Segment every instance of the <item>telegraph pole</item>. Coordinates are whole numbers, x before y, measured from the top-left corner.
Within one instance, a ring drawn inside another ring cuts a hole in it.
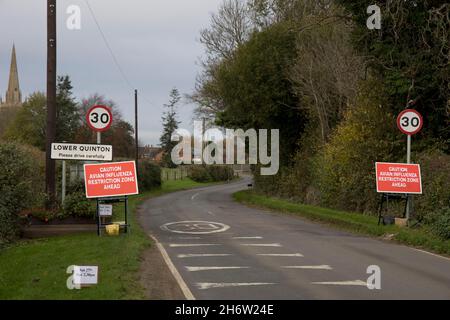
[[[49,206],[53,206],[56,199],[56,187],[55,178],[56,174],[55,167],[55,161],[51,159],[51,144],[55,142],[56,128],[56,104],[57,56],[57,45],[56,6],[56,0],[47,0],[47,99],[46,144],[46,190],[49,201]]]
[[[138,92],[139,91],[135,90],[135,148],[136,146],[135,151],[136,171],[136,174],[138,178],[139,176],[139,167],[138,163],[139,157],[139,151],[138,132]]]

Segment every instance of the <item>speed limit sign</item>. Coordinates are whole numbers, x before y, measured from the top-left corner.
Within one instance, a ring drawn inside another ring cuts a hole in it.
[[[110,110],[107,106],[97,105],[90,108],[86,116],[87,123],[89,127],[93,130],[97,132],[101,132],[105,131],[109,129],[112,123],[112,114]]]
[[[400,114],[397,119],[397,124],[400,131],[407,135],[412,135],[416,134],[422,129],[423,123],[423,118],[421,114],[417,111],[412,109],[407,109],[400,113]]]

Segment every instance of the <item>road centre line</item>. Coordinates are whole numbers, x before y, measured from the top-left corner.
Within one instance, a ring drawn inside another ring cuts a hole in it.
[[[282,247],[281,244],[277,243],[265,244],[258,244],[254,243],[256,244],[241,244],[241,246],[256,247]]]
[[[189,266],[184,267],[190,272],[202,271],[221,270],[243,269],[247,269],[251,267],[232,266],[209,266],[205,267]]]
[[[199,290],[204,290],[214,288],[222,288],[233,287],[252,286],[258,286],[275,285],[275,283],[198,283],[196,284]]]
[[[299,253],[287,254],[269,254],[265,253],[263,254],[256,254],[259,256],[277,257],[304,257],[304,255]]]
[[[202,257],[218,257],[231,256],[234,254],[178,254],[177,257],[180,258],[185,258]]]
[[[191,198],[191,200],[193,200],[200,194],[198,193],[194,194]]]
[[[360,280],[354,280],[352,281],[344,281],[326,282],[312,282],[312,284],[319,285],[331,285],[350,286],[367,286],[367,282]]]
[[[328,265],[316,265],[312,266],[282,266],[282,268],[289,269],[303,269],[320,270],[330,270],[334,269],[330,266]]]
[[[232,239],[236,240],[240,240],[255,239],[263,239],[263,237],[259,236],[249,236],[245,237],[245,236],[243,237],[233,237]]]
[[[203,238],[200,237],[180,237],[177,239],[184,240],[198,240]]]
[[[169,244],[169,247],[192,247],[209,246],[221,246],[221,244]]]

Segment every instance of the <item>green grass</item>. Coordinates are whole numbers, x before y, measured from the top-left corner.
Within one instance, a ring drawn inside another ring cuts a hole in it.
[[[236,192],[233,196],[236,201],[253,206],[302,217],[330,225],[347,231],[370,236],[379,237],[388,234],[394,234],[393,240],[405,244],[432,251],[437,253],[450,255],[450,240],[445,241],[432,234],[425,228],[418,229],[402,228],[395,226],[378,226],[378,217],[360,214],[301,204],[278,198],[258,194],[250,190]]]
[[[145,298],[143,289],[138,282],[138,271],[140,264],[140,256],[144,249],[150,247],[152,243],[138,225],[134,213],[136,208],[143,200],[170,192],[208,185],[186,179],[175,181],[168,181],[164,183],[161,189],[130,197],[129,205],[130,211],[131,233],[118,237],[98,236],[94,234],[84,234],[21,242],[0,252],[0,299],[141,299]],[[99,265],[99,285],[79,290],[68,290],[66,286],[67,277],[66,270],[69,265]]]

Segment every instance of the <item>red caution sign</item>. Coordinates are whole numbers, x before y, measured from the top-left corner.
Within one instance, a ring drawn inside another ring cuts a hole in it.
[[[122,196],[138,194],[138,187],[135,162],[133,161],[126,162],[107,163],[97,164],[84,164],[84,171],[86,195],[87,198],[96,198]]]
[[[391,193],[414,194],[422,194],[422,186],[420,165],[416,164],[381,163],[376,163],[376,177],[377,193]]]

